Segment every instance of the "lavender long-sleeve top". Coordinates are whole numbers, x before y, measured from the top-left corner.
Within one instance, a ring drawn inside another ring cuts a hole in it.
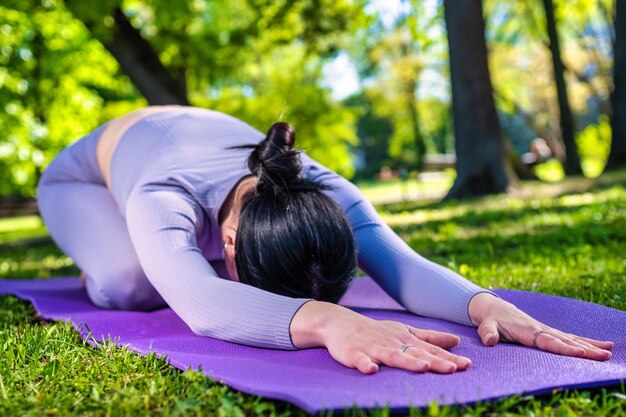
[[[218,112],[184,107],[152,114],[139,121],[124,134],[111,159],[111,190],[121,212],[125,216],[132,241],[147,277],[168,304],[198,335],[209,336],[238,343],[269,348],[294,349],[289,332],[290,323],[297,310],[309,299],[298,299],[275,294],[219,276],[209,262],[223,260],[221,235],[218,220],[220,208],[229,193],[241,178],[251,174],[247,166],[248,150],[232,147],[259,142],[264,135],[238,119]],[[333,190],[325,192],[343,209],[353,229],[357,245],[359,266],[398,302],[414,313],[469,325],[468,305],[471,298],[484,290],[457,274],[424,258],[416,253],[383,222],[373,207],[353,184],[302,153],[303,175],[313,180],[332,186]]]

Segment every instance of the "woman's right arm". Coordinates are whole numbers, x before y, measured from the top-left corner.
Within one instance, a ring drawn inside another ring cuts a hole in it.
[[[255,287],[220,278],[201,253],[196,241],[196,231],[201,229],[204,217],[201,209],[190,195],[182,188],[166,184],[146,184],[136,188],[129,197],[126,210],[126,216],[130,236],[142,267],[151,283],[177,315],[198,335],[214,337],[223,340],[259,347],[285,349],[294,349],[289,332],[289,325],[296,311],[309,300],[291,298],[271,293]]]

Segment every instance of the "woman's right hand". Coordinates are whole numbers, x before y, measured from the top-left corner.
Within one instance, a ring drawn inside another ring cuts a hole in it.
[[[322,346],[326,347],[333,358],[347,367],[354,368],[365,374],[377,373],[380,364],[417,372],[451,373],[468,368],[472,364],[469,358],[453,354],[446,350],[457,346],[460,341],[459,337],[448,333],[418,329],[399,322],[374,320],[343,307],[328,302],[310,301],[303,305],[293,317],[290,329],[294,346],[298,348],[306,348]],[[403,345],[410,346],[402,352]]]

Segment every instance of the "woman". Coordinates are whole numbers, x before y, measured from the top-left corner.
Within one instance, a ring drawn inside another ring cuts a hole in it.
[[[288,124],[276,123],[266,137],[243,122],[219,112],[184,107],[148,107],[108,123],[60,153],[43,174],[38,191],[40,211],[53,239],[76,263],[86,276],[86,289],[93,303],[105,308],[148,310],[168,304],[196,334],[259,347],[286,349],[300,349],[324,345],[338,362],[367,374],[376,372],[381,364],[419,372],[450,373],[470,367],[470,360],[447,351],[460,343],[456,335],[414,328],[398,322],[373,320],[335,304],[346,289],[355,271],[358,246],[358,264],[389,294],[413,313],[476,326],[484,345],[492,346],[502,339],[561,354],[599,360],[609,359],[612,344],[563,333],[540,323],[503,300],[454,273],[419,256],[388,228],[355,186],[293,148],[296,134]]]

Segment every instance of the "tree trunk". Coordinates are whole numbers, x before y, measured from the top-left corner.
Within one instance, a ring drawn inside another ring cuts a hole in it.
[[[554,77],[556,85],[560,116],[560,124],[562,139],[565,147],[566,155],[564,170],[567,175],[578,175],[582,174],[577,148],[574,137],[574,126],[564,76],[564,66],[561,59],[560,48],[554,13],[553,0],[543,0],[546,16],[546,22],[549,39],[549,45],[552,57],[554,72]]]
[[[407,109],[411,122],[412,130],[416,153],[416,169],[420,172],[423,168],[424,160],[424,156],[426,152],[426,147],[424,138],[421,132],[419,120],[419,110],[417,106],[417,97],[416,99],[417,84],[417,80],[411,80],[407,85]]]
[[[159,57],[150,44],[132,24],[120,8],[115,8],[111,14],[114,20],[111,36],[102,36],[104,30],[108,31],[109,29],[101,27],[101,22],[95,22],[81,10],[84,6],[79,0],[74,1],[66,1],[66,6],[77,18],[81,20],[97,39],[101,41],[108,51],[115,57],[121,68],[128,76],[139,91],[151,105],[177,104],[182,105],[188,105],[185,76],[174,77],[163,64]]]
[[[142,94],[151,105],[173,104],[188,105],[186,89],[184,80],[175,80],[163,65],[158,56],[146,39],[142,37],[140,33],[131,23],[119,7],[114,11],[115,31],[111,41],[104,45],[118,61],[121,67]]]
[[[477,0],[444,0],[445,19],[448,35],[452,91],[455,140],[457,178],[445,199],[461,198],[505,192],[512,179],[505,166],[505,153],[504,144],[496,111],[488,66],[481,1]]]
[[[612,137],[611,148],[607,164],[605,170],[611,170],[626,165],[626,6],[623,2],[615,1],[615,21],[614,25],[615,31],[613,73],[614,71],[614,89],[611,96],[612,106],[613,110],[611,123],[612,127]]]

